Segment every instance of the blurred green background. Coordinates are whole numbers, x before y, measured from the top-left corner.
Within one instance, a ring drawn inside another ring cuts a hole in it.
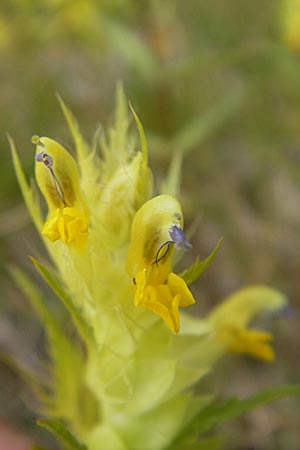
[[[211,251],[221,235],[225,238],[216,260],[194,288],[199,300],[199,313],[206,312],[232,291],[247,284],[264,283],[281,289],[289,297],[291,308],[285,314],[263,322],[275,335],[276,363],[264,365],[245,358],[230,357],[216,369],[214,388],[223,395],[247,395],[274,384],[299,382],[300,368],[299,308],[300,234],[300,2],[293,0],[274,1],[218,0],[204,1],[156,0],[2,0],[0,8],[0,157],[0,256],[1,260],[0,353],[0,417],[42,442],[47,438],[33,427],[33,414],[28,406],[33,399],[5,356],[8,351],[29,364],[37,364],[44,351],[42,330],[30,309],[8,275],[7,266],[15,264],[34,274],[26,255],[42,251],[38,237],[31,224],[21,197],[12,167],[6,133],[13,136],[28,176],[33,177],[33,147],[29,140],[33,134],[55,137],[72,149],[72,142],[55,95],[59,93],[78,119],[83,135],[91,141],[99,123],[110,125],[113,115],[116,83],[121,80],[127,96],[140,116],[145,128],[151,153],[151,164],[158,181],[165,175],[173,149],[184,151],[181,201],[185,211],[187,227],[194,230],[192,252],[185,258],[185,264],[199,254],[204,257]],[[235,437],[228,446],[233,450],[296,450],[300,442],[298,398],[264,408],[226,426],[223,431]]]

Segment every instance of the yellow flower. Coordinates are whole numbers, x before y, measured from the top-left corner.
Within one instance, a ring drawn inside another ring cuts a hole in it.
[[[208,320],[216,334],[218,340],[225,345],[228,350],[235,353],[243,353],[271,363],[275,357],[271,344],[273,337],[270,333],[260,330],[247,328],[248,323],[259,313],[265,311],[273,311],[278,310],[284,306],[286,301],[285,297],[280,293],[270,288],[262,286],[252,286],[238,291],[227,299],[211,313]]]
[[[196,302],[183,279],[171,272],[171,265],[174,248],[184,247],[189,249],[190,245],[183,234],[183,217],[180,205],[176,199],[169,195],[160,195],[146,202],[137,212],[132,223],[131,238],[126,265],[127,272],[132,276],[135,287],[135,304],[146,308],[160,316],[174,333],[178,333],[180,327],[179,312],[179,307],[188,306]]]
[[[282,24],[282,38],[283,42],[291,52],[300,53],[300,0],[282,0],[282,6],[280,10],[280,17]]]
[[[269,333],[264,331],[252,329],[231,329],[230,332],[232,341],[229,347],[229,351],[236,353],[248,354],[249,355],[267,362],[271,362],[275,359],[275,355],[270,343],[273,339],[273,336]]]
[[[60,144],[53,140],[45,137],[41,138],[35,137],[31,140],[37,145],[36,158],[36,178],[40,189],[46,200],[49,211],[49,216],[42,229],[41,234],[53,242],[60,239],[65,244],[70,245],[78,248],[84,244],[87,238],[89,221],[87,209],[80,190],[80,182],[78,170],[75,161],[67,151]]]
[[[42,230],[42,235],[46,237],[51,241],[54,242],[59,239],[65,244],[72,245],[76,247],[81,246],[86,240],[88,236],[88,224],[89,224],[87,216],[83,214],[75,208],[67,207],[61,209],[58,208],[53,212],[45,223]]]

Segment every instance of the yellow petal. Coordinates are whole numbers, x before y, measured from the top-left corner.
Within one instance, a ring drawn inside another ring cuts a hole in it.
[[[36,161],[35,168],[35,172],[38,185],[47,203],[50,214],[57,208],[70,207],[75,207],[83,211],[87,214],[87,208],[82,196],[80,188],[79,173],[75,161],[65,148],[57,142],[47,137],[39,138],[36,151],[38,153],[43,152],[52,160],[51,170],[42,162]]]
[[[270,343],[273,339],[273,337],[270,333],[259,330],[241,329],[243,330],[232,330],[231,336],[232,342],[229,347],[229,351],[236,353],[248,354],[249,355],[267,362],[271,362],[275,359],[275,355]]]
[[[50,241],[54,242],[60,238],[60,234],[58,228],[58,220],[60,212],[59,208],[57,208],[50,216],[44,225],[41,232],[43,236],[47,237]]]
[[[171,240],[169,232],[171,227],[175,225],[182,229],[183,223],[183,218],[180,205],[176,199],[169,195],[159,195],[146,202],[137,212],[134,217],[131,230],[131,239],[126,264],[126,269],[132,278],[141,270],[152,267],[150,275],[151,279],[151,284],[159,284],[165,281],[171,269],[171,262],[173,250],[173,245],[166,245]]]
[[[88,228],[89,222],[88,217],[76,209],[67,207],[62,209],[57,209],[52,213],[42,229],[42,234],[53,242],[59,239],[65,244],[73,246],[78,248],[85,243],[88,235]]]
[[[135,304],[138,305],[143,301],[145,288],[146,286],[146,269],[144,269],[137,274],[134,279],[134,283],[136,284],[135,300]]]
[[[184,291],[185,298],[179,288],[177,293],[173,292],[167,284],[163,284],[154,286],[146,284],[146,269],[138,273],[135,279],[136,284],[135,303],[137,305],[145,307],[162,318],[170,329],[176,334],[179,330],[180,325],[179,312],[179,306],[183,298],[183,303],[189,304],[190,298]],[[189,292],[189,294],[192,298],[193,302],[195,301]]]
[[[283,42],[292,52],[299,53],[300,51],[300,0],[283,0],[282,3],[281,15],[282,27],[282,38]]]
[[[131,231],[131,238],[126,265],[126,270],[132,277],[136,287],[135,294],[135,304],[147,308],[162,318],[170,329],[177,334],[179,330],[179,306],[187,306],[193,304],[195,301],[184,280],[171,272],[172,255],[174,250],[174,242],[171,235],[175,227],[181,238],[181,232],[183,225],[183,220],[181,208],[177,200],[169,195],[160,195],[146,202],[137,212],[133,220]]]
[[[167,285],[155,286],[157,287],[149,286],[146,287],[143,302],[140,304],[162,318],[166,324],[174,333],[178,333],[180,324],[178,307],[179,305],[179,296],[172,297],[171,293]]]
[[[179,295],[179,306],[183,307],[188,306],[189,306],[195,303],[195,300],[192,294],[183,279],[174,273],[170,273],[168,277],[167,283],[170,289],[173,296],[178,295]]]
[[[236,291],[216,307],[209,316],[209,321],[214,329],[220,329],[226,326],[229,326],[238,329],[244,329],[251,320],[257,315],[263,312],[280,310],[286,303],[286,297],[280,292],[267,286],[259,285],[255,286],[252,286]]]

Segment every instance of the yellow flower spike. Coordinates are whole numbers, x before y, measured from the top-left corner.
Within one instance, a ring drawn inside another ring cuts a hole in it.
[[[89,221],[87,208],[82,196],[80,188],[80,182],[78,170],[75,162],[71,155],[58,142],[46,137],[41,138],[34,136],[31,141],[37,145],[35,161],[36,159],[35,171],[37,182],[40,189],[46,200],[49,211],[49,216],[43,227],[41,233],[51,241],[61,240],[65,244],[79,248],[84,244],[87,238]]]
[[[147,308],[162,318],[170,329],[176,334],[179,330],[180,324],[178,307],[188,306],[196,302],[183,279],[171,272],[172,255],[175,248],[191,248],[183,233],[183,217],[180,205],[176,199],[169,195],[160,195],[146,202],[137,212],[132,223],[130,244],[126,264],[126,270],[133,279],[135,286],[135,304]]]

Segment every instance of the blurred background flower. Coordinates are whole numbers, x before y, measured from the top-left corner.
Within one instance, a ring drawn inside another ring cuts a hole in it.
[[[24,261],[24,255],[43,252],[20,195],[11,162],[5,132],[13,134],[28,176],[33,176],[34,149],[30,141],[32,134],[50,135],[72,148],[71,139],[54,95],[58,92],[80,121],[82,135],[92,137],[99,123],[111,123],[116,82],[122,79],[126,94],[141,118],[147,134],[151,164],[157,180],[167,169],[172,151],[179,148],[184,155],[181,201],[185,210],[186,228],[191,230],[193,249],[187,256],[192,261],[197,254],[208,255],[221,235],[225,238],[217,258],[192,291],[203,301],[198,302],[199,314],[207,311],[230,292],[247,284],[259,283],[270,284],[286,293],[290,299],[291,311],[271,323],[280,339],[274,342],[278,359],[273,365],[260,365],[245,357],[228,359],[216,373],[216,384],[222,393],[246,395],[274,383],[298,382],[300,373],[298,356],[300,349],[299,331],[300,209],[300,140],[299,37],[295,31],[300,7],[294,0],[261,1],[229,0],[225,2],[135,0],[2,0],[0,8],[0,71],[1,87],[0,106],[1,182],[0,230],[1,284],[0,353],[9,351],[26,358],[29,365],[38,365],[39,355],[44,353],[43,332],[25,300],[14,286],[5,269],[7,263],[25,267],[34,274],[29,262]],[[284,448],[294,450],[300,441],[297,400],[287,400],[280,404],[259,410],[230,425],[236,436],[236,450]],[[32,416],[26,406],[29,394],[4,355],[0,361],[0,415],[33,435]],[[232,383],[228,384],[225,373],[230,373]]]

